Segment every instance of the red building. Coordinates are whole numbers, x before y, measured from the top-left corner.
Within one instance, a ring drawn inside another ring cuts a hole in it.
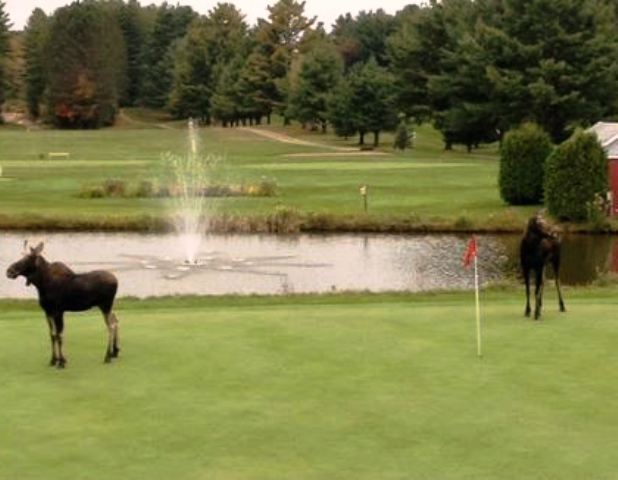
[[[599,122],[589,129],[596,133],[602,146],[606,153],[609,161],[609,198],[612,216],[618,215],[618,123],[603,122]]]

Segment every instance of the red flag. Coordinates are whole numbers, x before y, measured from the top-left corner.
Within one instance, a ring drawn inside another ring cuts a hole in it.
[[[462,259],[464,268],[468,268],[472,262],[477,256],[477,247],[476,238],[473,236],[469,241],[466,250]]]

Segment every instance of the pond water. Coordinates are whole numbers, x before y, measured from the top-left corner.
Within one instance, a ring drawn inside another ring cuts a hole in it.
[[[346,291],[424,291],[442,289],[469,289],[473,287],[472,272],[462,269],[461,260],[468,237],[452,235],[308,235],[286,236],[256,235],[206,235],[196,264],[184,264],[183,247],[174,234],[153,235],[102,233],[57,233],[41,234],[1,233],[0,238],[0,298],[35,298],[34,287],[26,287],[24,279],[10,280],[4,274],[8,265],[20,258],[23,241],[27,236],[32,243],[45,240],[44,256],[50,261],[62,261],[78,272],[96,269],[109,269],[119,277],[119,296],[143,297],[182,294],[216,295],[225,294],[271,294]],[[618,271],[618,242],[610,236],[572,236],[565,239],[561,277],[564,284],[583,284],[591,282],[604,272]],[[511,235],[488,236],[478,236],[480,280],[485,285],[517,274],[519,236]]]

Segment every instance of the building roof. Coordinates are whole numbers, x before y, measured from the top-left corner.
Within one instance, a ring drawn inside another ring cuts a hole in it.
[[[603,148],[607,148],[611,145],[618,141],[618,123],[610,122],[598,122],[590,128],[589,131],[596,133],[599,140]]]

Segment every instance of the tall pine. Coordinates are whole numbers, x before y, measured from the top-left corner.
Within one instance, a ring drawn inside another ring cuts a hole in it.
[[[164,108],[168,103],[174,80],[175,44],[184,37],[189,26],[195,17],[195,13],[190,7],[172,6],[165,2],[158,8],[154,26],[144,53],[144,65],[145,71],[142,79],[140,99],[143,104],[150,107],[157,108]]]
[[[25,31],[25,51],[26,71],[25,75],[27,108],[30,116],[35,119],[39,117],[41,112],[40,108],[43,101],[43,95],[46,86],[45,63],[45,50],[49,28],[49,20],[43,9],[37,8],[32,13],[29,18]]]
[[[114,123],[123,81],[126,62],[126,53],[122,34],[116,18],[105,5],[93,2],[75,3],[59,9],[54,14],[45,50],[47,58],[48,115],[55,125],[66,128],[96,128]]]
[[[6,72],[8,57],[10,46],[9,41],[10,27],[11,25],[4,1],[0,0],[0,124],[2,121],[2,108],[6,99],[7,79],[7,72]]]

